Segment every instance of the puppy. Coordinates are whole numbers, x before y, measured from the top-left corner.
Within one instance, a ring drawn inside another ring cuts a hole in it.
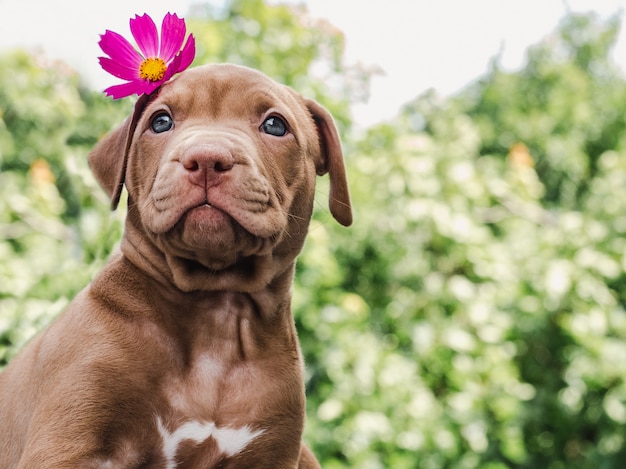
[[[323,107],[252,69],[221,63],[189,69],[148,96],[139,97],[133,115],[98,144],[89,157],[91,168],[116,208],[124,184],[128,193],[128,211],[121,247],[95,279],[43,333],[30,342],[0,375],[0,468],[269,468],[314,468],[320,465],[301,440],[305,415],[303,365],[290,305],[295,260],[303,245],[312,211],[316,175],[330,174],[330,212],[342,225],[351,225],[352,216],[340,142],[331,116]]]

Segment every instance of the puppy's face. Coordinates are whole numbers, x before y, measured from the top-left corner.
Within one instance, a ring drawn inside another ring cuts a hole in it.
[[[312,209],[316,174],[337,173],[337,159],[343,172],[342,156],[332,119],[320,106],[258,72],[246,68],[227,65],[211,65],[188,70],[162,88],[156,96],[139,105],[132,120],[120,129],[113,146],[126,149],[124,169],[112,169],[110,163],[102,170],[97,160],[102,159],[102,146],[111,147],[106,141],[91,154],[90,160],[97,177],[105,188],[122,184],[109,181],[117,170],[125,182],[129,195],[129,219],[163,254],[183,290],[195,288],[193,279],[198,273],[252,279],[267,276],[262,282],[267,282],[278,266],[293,260],[302,247]],[[349,201],[346,187],[339,187],[346,199],[336,201],[343,209],[344,220],[334,209],[335,217],[349,225]],[[345,186],[345,174],[335,175],[335,186]]]
[[[286,88],[253,71],[224,67],[208,72],[204,69],[192,69],[164,88],[155,100],[146,107],[134,133],[126,179],[127,186],[147,234],[170,255],[194,260],[209,268],[217,270],[229,267],[242,258],[268,255],[286,236],[289,242],[301,239],[311,212],[315,169],[321,157],[316,130],[305,106]]]

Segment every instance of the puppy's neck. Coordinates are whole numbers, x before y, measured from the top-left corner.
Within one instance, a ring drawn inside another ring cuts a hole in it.
[[[99,307],[99,317],[107,324],[118,324],[120,319],[142,337],[148,337],[160,344],[169,344],[174,353],[170,357],[180,369],[192,370],[198,360],[210,355],[213,364],[230,364],[254,360],[274,358],[280,354],[276,349],[284,350],[290,347],[297,355],[298,341],[290,305],[292,292],[284,286],[290,282],[290,275],[285,275],[267,288],[253,293],[226,291],[205,291],[183,292],[177,289],[167,287],[138,267],[125,255],[120,252],[114,254],[89,287],[88,294]],[[118,291],[127,289],[131,295],[112,295],[111,291]],[[282,339],[276,340],[277,335]]]

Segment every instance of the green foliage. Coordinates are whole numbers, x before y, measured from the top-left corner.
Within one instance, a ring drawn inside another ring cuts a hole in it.
[[[592,15],[569,15],[552,39],[529,49],[527,65],[519,72],[512,73],[501,71],[497,63],[486,77],[468,90],[465,97],[469,102],[468,113],[479,127],[482,140],[481,154],[506,154],[510,147],[520,140],[527,145],[536,159],[538,172],[546,187],[545,203],[578,208],[581,198],[587,192],[587,184],[595,175],[598,160],[605,151],[624,148],[623,136],[626,125],[622,111],[626,105],[626,85],[619,70],[610,60],[609,52],[615,41],[619,30],[619,22],[616,16],[604,24]]]
[[[226,60],[256,67],[322,101],[341,119],[356,223],[348,230],[337,225],[327,211],[327,181],[322,179],[308,241],[299,260],[294,291],[294,311],[307,364],[308,418],[306,436],[325,468],[622,468],[626,434],[626,161],[625,134],[626,83],[608,58],[620,24],[615,18],[603,23],[592,15],[568,15],[552,39],[529,49],[527,66],[517,72],[505,72],[495,63],[485,77],[451,100],[427,93],[406,106],[396,121],[374,127],[358,137],[350,133],[349,105],[365,95],[368,71],[348,68],[342,61],[343,36],[327,24],[311,21],[302,10],[264,4],[258,0],[233,0],[220,9],[195,8],[192,28],[200,46],[198,62]],[[79,87],[77,77],[59,65],[19,52],[0,58],[0,362],[6,361],[26,340],[57,314],[100,266],[120,236],[121,211],[111,216],[106,198],[89,174],[84,157],[95,141],[129,111],[130,102],[115,103]]]
[[[113,106],[103,98],[80,91],[76,74],[60,63],[48,63],[45,58],[17,51],[0,58],[0,260],[0,364],[5,363],[15,350],[63,308],[74,294],[84,287],[120,235],[119,219],[116,223],[107,210],[106,198],[89,173],[85,156],[90,146],[128,111],[124,105]]]

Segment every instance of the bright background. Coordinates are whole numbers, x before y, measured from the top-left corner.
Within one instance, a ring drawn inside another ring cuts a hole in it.
[[[395,116],[400,106],[431,87],[446,95],[455,92],[484,73],[495,54],[501,54],[501,65],[514,69],[523,65],[526,48],[551,33],[567,11],[582,12],[593,10],[605,17],[622,10],[626,3],[622,0],[538,0],[516,1],[488,0],[371,0],[358,2],[345,0],[307,0],[288,3],[305,3],[313,17],[326,18],[346,35],[346,56],[349,61],[378,66],[384,74],[373,79],[370,102],[354,107],[355,119],[361,125],[369,125]],[[61,58],[79,71],[90,85],[102,89],[112,84],[110,77],[100,69],[96,59],[101,53],[97,45],[98,35],[109,29],[128,35],[128,19],[136,13],[148,12],[155,18],[161,18],[167,10],[183,16],[198,0],[153,0],[149,2],[133,0],[109,0],[105,2],[91,2],[79,0],[0,0],[0,50],[18,46],[41,49],[51,57]],[[622,31],[615,49],[615,59],[622,67],[626,69],[626,42]],[[214,0],[208,3],[221,4]]]
[[[303,15],[302,10],[269,5],[260,0],[231,0],[222,8],[193,7],[187,17],[198,43],[197,64],[228,60],[258,68],[322,103],[333,113],[341,133],[356,222],[348,229],[335,223],[328,211],[328,178],[319,178],[316,203],[307,243],[299,258],[294,284],[293,311],[306,364],[307,418],[305,437],[325,469],[622,469],[626,460],[626,89],[622,19],[611,16],[620,6],[617,2],[495,1],[324,1],[309,4],[313,17],[328,16],[337,29]],[[4,367],[24,343],[54,318],[97,273],[122,236],[124,209],[110,214],[109,201],[90,173],[86,156],[95,143],[131,112],[133,99],[113,101],[99,91],[115,81],[97,68],[97,36],[107,28],[127,33],[129,17],[149,5],[152,16],[160,18],[168,7],[184,15],[188,2],[75,2],[0,1],[0,40],[4,50],[22,44],[44,53],[0,50],[0,368]],[[359,62],[384,68],[386,75],[374,77],[371,102],[357,105],[368,82],[367,69],[349,65]],[[368,128],[352,130],[350,113]],[[489,62],[500,50],[502,55],[492,68]],[[64,58],[72,68],[48,57]],[[345,31],[347,59],[342,55]]]

